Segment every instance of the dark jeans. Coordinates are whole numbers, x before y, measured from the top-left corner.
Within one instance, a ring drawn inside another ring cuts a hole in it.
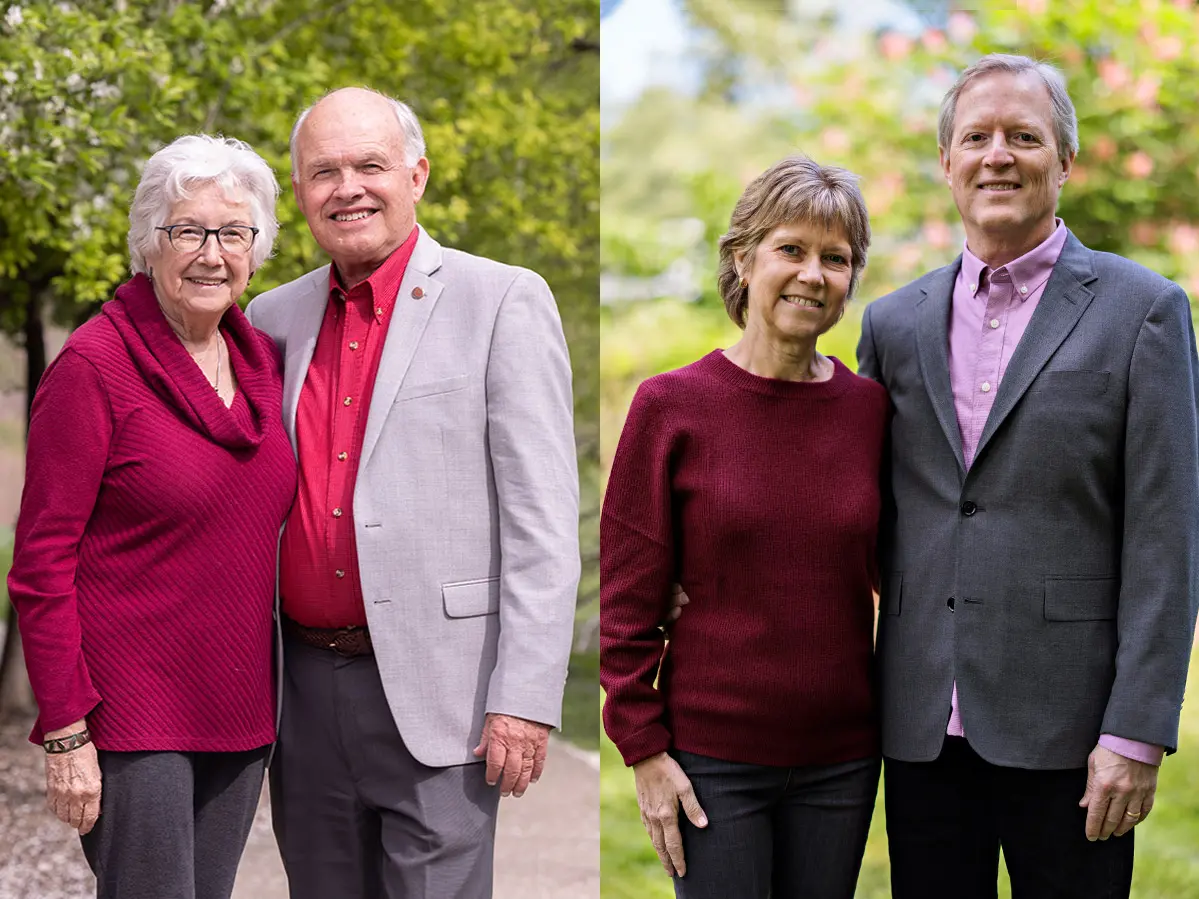
[[[880,764],[876,757],[846,763],[788,768],[729,762],[676,750],[671,753],[686,773],[709,822],[707,828],[696,828],[679,812],[687,875],[674,878],[676,896],[680,899],[849,899],[854,893],[875,800]]]
[[[102,778],[101,813],[92,832],[81,837],[84,854],[97,879],[97,899],[228,899],[232,892],[237,868],[252,824],[263,783],[267,747],[243,752],[97,752]]]
[[[1085,838],[1086,809],[1077,806],[1086,785],[1086,768],[1048,771],[1008,768],[990,764],[977,755],[964,738],[947,737],[940,756],[933,762],[911,763],[887,758],[884,782],[893,899],[996,899],[1000,846],[1011,880],[1013,899],[1127,899],[1131,888],[1134,834],[1092,843]]]

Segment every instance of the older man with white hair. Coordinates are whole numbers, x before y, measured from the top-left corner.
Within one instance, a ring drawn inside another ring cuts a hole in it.
[[[283,418],[299,457],[299,492],[281,538],[279,579],[284,661],[280,737],[270,776],[275,827],[294,899],[489,897],[499,794],[520,796],[542,772],[549,730],[560,722],[578,576],[578,491],[568,354],[555,303],[546,283],[534,273],[439,246],[417,223],[415,210],[430,176],[420,126],[409,107],[370,90],[336,90],[299,116],[292,138],[292,182],[299,208],[332,263],[255,299],[247,312],[285,354]]]
[[[888,834],[895,899],[994,898],[1001,847],[1016,897],[1128,897],[1133,871],[1133,830],[1152,810],[1159,763],[1177,744],[1179,717],[1199,597],[1199,366],[1187,297],[1179,286],[1127,259],[1087,249],[1054,213],[1078,151],[1076,116],[1060,72],[1025,57],[992,54],[966,69],[941,104],[940,163],[965,227],[966,244],[960,258],[867,307],[859,350],[860,370],[885,384],[893,404],[889,482],[894,501],[881,527],[882,598],[878,633]]]

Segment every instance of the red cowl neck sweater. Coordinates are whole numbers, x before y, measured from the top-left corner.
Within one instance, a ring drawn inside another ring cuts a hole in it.
[[[220,324],[239,389],[231,409],[225,406],[164,319],[148,279],[141,274],[121,286],[99,316],[78,329],[46,372],[35,397],[28,439],[26,477],[8,589],[15,606],[39,715],[31,740],[85,716],[97,747],[108,750],[239,751],[265,745],[274,739],[273,610],[278,532],[293,499],[296,478],[294,457],[281,421],[281,360],[269,337],[253,328],[235,305]]]
[[[801,383],[756,377],[715,351],[692,365],[646,380],[634,398],[614,457],[601,518],[601,682],[606,692],[605,729],[629,765],[672,747],[733,762],[783,766],[839,763],[878,752],[872,693],[873,585],[879,504],[879,475],[889,399],[880,385],[855,375],[836,359],[830,381]],[[690,598],[666,648],[658,625],[668,611],[670,583],[680,582]]]

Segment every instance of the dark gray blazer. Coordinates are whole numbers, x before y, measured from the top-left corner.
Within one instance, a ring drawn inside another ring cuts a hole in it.
[[[931,761],[942,748],[955,678],[964,728],[974,749],[992,764],[1037,769],[1083,767],[1101,732],[1174,748],[1199,598],[1199,368],[1187,296],[1176,284],[1124,258],[1089,250],[1070,234],[1033,317],[1005,372],[970,471],[966,473],[947,366],[950,299],[961,258],[867,306],[858,352],[860,372],[887,387],[894,407],[880,546],[882,593],[878,641],[885,756],[909,761]]]

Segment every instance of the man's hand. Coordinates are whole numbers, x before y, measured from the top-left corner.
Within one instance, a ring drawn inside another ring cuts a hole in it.
[[[85,835],[92,830],[100,813],[101,777],[96,748],[91,742],[65,753],[45,753],[45,769],[47,789],[47,806],[58,818]],[[45,734],[47,739],[64,737],[83,730],[87,723],[82,720],[70,726]]]
[[[531,782],[535,783],[540,778],[546,759],[550,726],[512,716],[487,713],[479,745],[473,751],[476,757],[486,757],[486,782],[492,786],[500,783],[502,795],[522,796]]]
[[[678,620],[682,613],[683,607],[689,603],[689,598],[683,590],[682,586],[678,584],[672,584],[671,589],[671,606],[662,625],[663,628],[668,629],[672,623]]]
[[[689,780],[676,761],[663,751],[633,765],[638,802],[642,822],[665,870],[670,875],[684,876],[686,869],[681,834],[678,824],[678,809],[680,804],[691,823],[700,828],[707,826],[707,818],[699,804]]]
[[[1147,817],[1153,807],[1158,771],[1158,767],[1125,757],[1113,751],[1097,745],[1089,756],[1087,786],[1078,806],[1088,808],[1085,829],[1088,840],[1104,840],[1113,835],[1122,836]]]

